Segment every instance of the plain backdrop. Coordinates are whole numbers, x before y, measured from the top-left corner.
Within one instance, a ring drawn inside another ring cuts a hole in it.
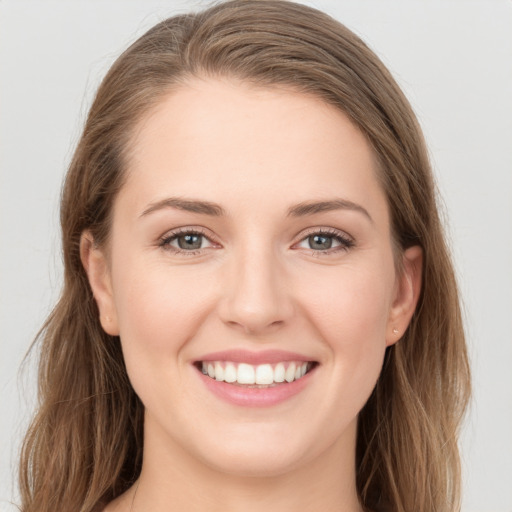
[[[357,33],[381,56],[409,97],[425,131],[444,204],[446,222],[462,292],[474,380],[474,395],[461,440],[464,474],[464,512],[512,512],[512,30],[512,3],[508,0],[401,0],[316,0],[308,3],[333,15]],[[58,204],[61,182],[96,87],[115,57],[133,40],[158,21],[174,13],[205,7],[206,1],[102,0],[44,1],[0,0],[0,400],[0,511],[15,511],[17,451],[35,399],[35,357],[31,357],[20,374],[20,366],[25,352],[59,294],[61,275]]]

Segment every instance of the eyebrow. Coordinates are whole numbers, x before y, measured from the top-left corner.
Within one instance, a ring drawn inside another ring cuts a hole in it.
[[[358,204],[348,200],[335,198],[337,199],[318,201],[309,201],[303,202],[291,207],[288,211],[288,216],[298,217],[305,216],[328,211],[339,210],[350,210],[362,213],[365,216],[373,223],[374,222],[370,214],[365,208]]]
[[[141,217],[145,216],[156,211],[166,208],[172,208],[205,215],[216,216],[221,216],[225,214],[224,210],[220,205],[211,202],[189,199],[185,199],[177,197],[171,197],[152,203],[142,212]]]
[[[225,215],[225,210],[218,204],[213,202],[175,197],[170,197],[150,204],[142,213],[141,218],[156,211],[167,208],[172,208],[205,215],[216,216],[216,217]],[[287,216],[298,217],[306,216],[328,211],[339,210],[351,210],[362,213],[365,216],[373,223],[373,219],[365,208],[351,201],[343,199],[330,199],[332,200],[314,201],[305,201],[293,206],[288,209]]]

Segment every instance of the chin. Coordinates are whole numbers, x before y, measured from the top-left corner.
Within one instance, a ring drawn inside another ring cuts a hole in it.
[[[310,438],[297,428],[286,428],[282,425],[246,424],[247,428],[227,430],[224,435],[204,436],[201,446],[195,445],[196,457],[202,460],[206,466],[221,473],[241,477],[273,477],[285,474],[298,469],[316,457],[326,448],[320,444],[317,437]],[[295,430],[295,435],[289,434]]]
[[[241,450],[236,452],[232,451],[224,452],[220,457],[220,459],[211,457],[204,461],[211,469],[224,474],[242,478],[264,478],[275,477],[289,473],[294,470],[298,469],[304,462],[302,458],[302,454],[296,453],[288,453],[282,450],[276,452],[267,447],[263,450]]]

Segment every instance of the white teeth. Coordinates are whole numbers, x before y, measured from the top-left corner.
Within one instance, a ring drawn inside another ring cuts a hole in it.
[[[237,382],[241,384],[255,384],[255,371],[253,366],[244,363],[240,363],[238,367],[237,376]]]
[[[291,363],[286,370],[285,375],[285,380],[288,382],[292,382],[295,378],[295,373],[296,367],[295,363]]]
[[[256,374],[255,378],[256,384],[272,384],[274,381],[274,373],[272,368],[270,364],[264,364],[256,366]]]
[[[224,381],[224,370],[220,362],[216,362],[215,365],[215,379],[219,381]]]
[[[274,381],[278,383],[280,383],[284,382],[285,378],[285,367],[283,363],[278,363],[275,368],[274,371]]]
[[[224,378],[225,382],[232,383],[236,381],[237,379],[237,370],[234,364],[230,363],[227,363],[224,372]]]
[[[255,385],[266,386],[286,382],[290,383],[301,378],[306,374],[310,364],[306,362],[280,362],[274,365],[270,364],[252,365],[245,363],[240,363],[217,361],[202,362],[201,367],[202,373],[218,381],[248,385]]]

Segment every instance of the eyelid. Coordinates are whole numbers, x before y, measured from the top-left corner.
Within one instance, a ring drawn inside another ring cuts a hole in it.
[[[326,250],[319,250],[309,249],[310,252],[316,255],[327,254],[350,249],[355,245],[355,239],[350,235],[344,231],[336,228],[321,226],[317,226],[306,229],[297,235],[297,241],[293,244],[292,248],[296,248],[300,243],[305,241],[309,237],[317,234],[336,238],[340,243],[340,245]]]
[[[296,237],[297,241],[301,241],[309,236],[316,234],[320,234],[340,237],[348,241],[355,242],[354,237],[347,233],[346,231],[336,228],[324,226],[314,226],[306,229],[300,232]]]
[[[170,245],[170,241],[175,240],[179,235],[192,234],[199,235],[205,238],[214,246],[220,246],[220,243],[215,235],[209,230],[201,226],[195,226],[181,226],[167,231],[157,239],[157,245],[162,248],[178,254],[182,254],[193,255],[210,248],[211,247],[196,249],[198,250],[183,250]]]
[[[355,241],[353,237],[344,231],[333,227],[317,226],[308,228],[299,233],[296,237],[296,242],[292,245],[292,249],[298,248],[298,244],[305,241],[309,237],[317,234],[332,237],[337,239],[340,244],[333,248],[322,250],[309,249],[310,252],[316,255],[333,253],[339,251],[347,250],[355,245]],[[208,240],[214,246],[221,246],[217,236],[209,230],[201,226],[193,226],[182,226],[166,231],[163,235],[158,238],[158,246],[166,250],[179,254],[193,255],[212,247],[210,247],[193,250],[183,250],[170,245],[170,241],[174,240],[179,236],[183,234],[194,234],[202,236]]]

